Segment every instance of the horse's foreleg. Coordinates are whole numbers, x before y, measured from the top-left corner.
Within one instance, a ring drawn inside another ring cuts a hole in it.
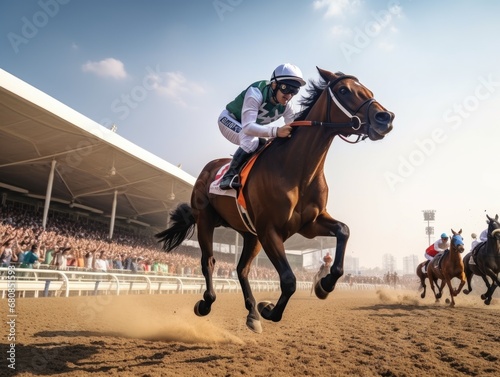
[[[460,282],[460,283],[457,289],[455,289],[454,294],[454,296],[457,296],[461,291],[466,282],[466,278],[465,273],[463,273],[459,276]]]
[[[258,306],[258,311],[263,318],[276,322],[280,321],[284,311],[290,298],[296,292],[296,278],[286,258],[285,249],[282,238],[275,231],[267,229],[259,232],[259,239],[269,259],[275,268],[279,275],[281,291],[280,297],[275,305],[269,302],[261,302]]]
[[[238,277],[241,286],[246,308],[249,312],[246,323],[248,328],[257,333],[262,333],[262,328],[259,315],[257,310],[256,301],[253,295],[248,277],[252,262],[259,252],[261,247],[260,243],[258,241],[257,237],[247,232],[243,237],[244,239],[244,243],[241,256],[237,268]]]
[[[455,294],[454,294],[455,292],[452,285],[451,280],[450,278],[442,278],[445,280],[449,290],[450,294],[450,307],[454,307],[455,305],[454,298]]]
[[[494,292],[496,289],[498,285],[494,282],[493,282],[490,287],[489,287],[487,292],[485,295],[484,302],[486,305],[490,305]]]
[[[315,292],[318,298],[322,299],[326,299],[329,293],[333,291],[338,280],[343,274],[344,257],[347,244],[350,234],[348,226],[345,224],[332,218],[328,213],[324,212],[318,216],[316,220],[301,231],[301,234],[309,238],[312,238],[318,236],[336,236],[337,242],[334,260],[330,269],[330,273],[326,276],[318,281],[315,286]]]

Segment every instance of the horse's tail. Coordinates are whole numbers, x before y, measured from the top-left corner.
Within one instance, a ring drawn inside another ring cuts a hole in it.
[[[172,224],[169,228],[159,233],[155,234],[155,237],[158,238],[158,243],[163,242],[162,249],[168,252],[179,246],[186,238],[190,238],[193,234],[196,223],[192,208],[186,203],[181,203],[170,215],[170,219]]]

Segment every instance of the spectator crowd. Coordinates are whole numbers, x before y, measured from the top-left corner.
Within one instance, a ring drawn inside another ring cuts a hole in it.
[[[45,231],[41,225],[41,214],[36,212],[35,207],[0,206],[0,268],[13,264],[19,267],[36,268],[47,268],[64,270],[103,271],[118,271],[136,273],[149,273],[188,276],[202,276],[200,263],[201,251],[195,247],[182,245],[170,253],[162,251],[152,232],[139,234],[131,229],[116,227],[113,234],[113,239],[109,240],[109,224],[88,218],[76,219],[68,213],[49,211],[49,217]],[[237,278],[234,254],[224,253],[216,253],[214,277],[223,278]],[[267,259],[258,264],[254,263],[250,272],[250,280],[279,280],[278,274]],[[381,277],[367,276],[354,276],[347,274],[338,281],[361,284],[386,284]],[[317,271],[296,267],[294,273],[298,281],[311,281]]]
[[[201,276],[200,258],[202,254],[198,248],[183,245],[169,253],[162,251],[152,234],[137,234],[125,228],[115,228],[112,241],[108,237],[109,231],[108,224],[86,219],[85,222],[72,220],[70,215],[51,212],[45,231],[41,225],[41,215],[32,209],[5,206],[0,208],[0,266],[5,267],[14,264],[20,267],[39,268],[51,268],[63,270],[74,269],[101,271],[120,270],[134,272],[158,273],[187,276]],[[236,278],[234,254],[217,253],[214,277],[229,278]],[[253,266],[250,279],[275,280],[279,277],[273,267]],[[304,274],[304,270],[298,272]]]

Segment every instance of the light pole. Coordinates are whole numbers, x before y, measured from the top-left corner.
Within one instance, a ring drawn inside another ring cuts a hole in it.
[[[428,236],[428,245],[430,245],[431,241],[431,237],[434,233],[434,227],[430,226],[430,222],[435,220],[435,210],[423,210],[424,217],[424,221],[426,221],[427,222],[426,233]]]

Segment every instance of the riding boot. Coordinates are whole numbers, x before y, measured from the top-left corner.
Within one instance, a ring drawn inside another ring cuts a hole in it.
[[[231,189],[231,188],[236,189],[241,187],[238,177],[239,170],[252,154],[245,152],[242,148],[238,148],[233,157],[228,170],[223,177],[220,182],[220,188],[224,190]]]

